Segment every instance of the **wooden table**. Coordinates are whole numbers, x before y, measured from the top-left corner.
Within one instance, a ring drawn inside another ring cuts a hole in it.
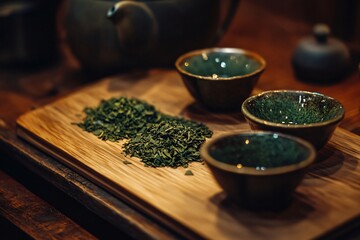
[[[16,136],[16,119],[23,113],[32,109],[49,103],[79,89],[85,85],[98,81],[98,77],[88,76],[80,71],[76,63],[62,45],[63,56],[58,63],[36,71],[21,71],[4,68],[0,70],[0,148],[1,152],[0,163],[1,168],[0,175],[0,212],[2,216],[24,232],[19,234],[10,223],[3,221],[14,238],[17,234],[24,238],[25,233],[33,238],[78,238],[82,239],[109,238],[113,235],[140,239],[147,238],[180,238],[177,234],[162,223],[131,207],[126,203],[52,158]],[[292,52],[300,39],[311,31],[310,25],[300,21],[296,21],[269,11],[264,8],[249,1],[242,1],[230,29],[217,46],[246,48],[255,51],[263,55],[269,65],[257,85],[261,90],[278,89],[298,89],[321,92],[340,100],[346,108],[346,116],[342,123],[341,127],[360,135],[360,85],[359,72],[355,71],[345,79],[335,84],[322,85],[300,82],[294,77],[290,62]],[[360,234],[355,228],[359,222],[357,218],[342,227],[323,236],[331,238],[342,234]],[[358,53],[355,52],[354,64],[358,63]],[[147,73],[152,74],[154,70]]]

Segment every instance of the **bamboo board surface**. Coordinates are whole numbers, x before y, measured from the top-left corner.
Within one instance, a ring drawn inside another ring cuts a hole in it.
[[[82,112],[84,108],[97,106],[101,100],[116,96],[136,97],[154,105],[160,111],[172,115],[181,116],[206,123],[215,135],[224,132],[250,129],[240,114],[218,114],[210,113],[197,106],[184,87],[177,73],[172,71],[154,71],[150,73],[122,75],[108,78],[44,107],[36,109],[23,115],[17,120],[19,137],[20,136],[53,156],[90,180],[103,187],[118,197],[156,218],[172,229],[189,238],[224,239],[286,239],[290,238],[308,239],[321,236],[360,215],[360,137],[345,130],[338,128],[327,146],[319,152],[319,161],[313,165],[295,194],[291,206],[282,212],[253,212],[242,209],[228,202],[224,194],[213,178],[205,164],[193,163],[188,168],[195,174],[191,177],[184,174],[187,169],[181,168],[145,168],[139,159],[126,157],[122,154],[121,143],[115,143],[102,141],[71,123],[80,122],[84,116]],[[129,161],[133,164],[123,164],[124,160]]]

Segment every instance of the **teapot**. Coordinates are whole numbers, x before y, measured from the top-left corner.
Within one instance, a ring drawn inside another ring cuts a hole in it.
[[[71,51],[84,69],[105,73],[127,68],[172,66],[178,56],[187,51],[199,48],[209,47],[218,41],[229,25],[236,11],[239,0],[230,0],[224,21],[220,21],[221,0],[124,0],[120,1],[104,0],[69,0],[66,4],[64,25],[67,43]]]

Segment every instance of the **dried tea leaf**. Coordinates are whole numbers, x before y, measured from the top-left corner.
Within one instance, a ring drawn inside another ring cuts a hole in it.
[[[126,165],[132,164],[133,163],[127,160],[125,160],[122,162]]]
[[[182,118],[166,115],[156,110],[154,106],[135,98],[119,97],[101,101],[100,105],[94,108],[85,108],[84,111],[86,115],[82,122],[77,125],[87,131],[92,133],[102,140],[117,141],[124,139],[128,140],[123,146],[123,151],[127,156],[140,158],[144,165],[150,167],[171,167],[175,168],[180,166],[187,167],[189,163],[195,161],[202,162],[199,152],[201,144],[208,138],[212,136],[212,131],[207,128],[204,124]]]

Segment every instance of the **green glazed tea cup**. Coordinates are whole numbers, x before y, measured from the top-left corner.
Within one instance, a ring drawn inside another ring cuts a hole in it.
[[[250,125],[252,129],[258,130],[273,131],[280,132],[300,137],[308,141],[314,145],[316,149],[321,149],[328,142],[336,128],[344,117],[345,110],[341,103],[335,99],[320,93],[291,90],[273,90],[264,92],[246,99],[242,105],[242,112],[245,118]]]
[[[215,179],[225,192],[228,198],[243,207],[258,210],[280,210],[286,208],[291,202],[293,192],[301,182],[305,173],[305,169],[315,160],[316,152],[313,146],[305,140],[292,136],[279,133],[258,131],[252,132],[249,131],[236,133],[220,135],[209,140],[201,147],[200,152],[201,156],[211,171]]]
[[[185,86],[193,97],[202,105],[206,108],[213,111],[240,111],[242,102],[250,95],[260,76],[263,72],[266,65],[265,61],[259,54],[242,49],[232,48],[208,48],[189,52],[179,57],[175,64],[177,70],[181,76]]]

